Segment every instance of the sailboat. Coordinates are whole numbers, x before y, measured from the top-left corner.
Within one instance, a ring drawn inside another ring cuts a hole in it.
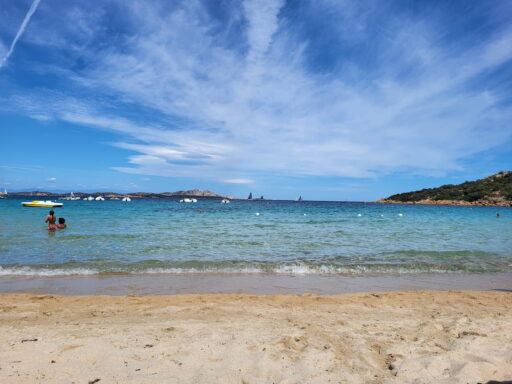
[[[248,200],[252,200],[253,199],[252,194],[252,192],[251,192],[248,197]]]
[[[63,198],[63,200],[69,200],[71,201],[80,200],[80,197],[76,197],[72,191],[69,196]]]
[[[8,190],[4,189],[4,193],[2,194],[0,194],[0,199],[2,199],[6,198],[7,194],[7,191]]]
[[[302,201],[302,197],[300,196],[299,196],[296,201]]]

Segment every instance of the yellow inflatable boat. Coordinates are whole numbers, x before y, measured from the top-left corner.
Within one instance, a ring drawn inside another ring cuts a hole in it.
[[[35,200],[37,201],[27,202],[22,202],[22,206],[27,207],[62,207],[63,205],[63,203],[59,203],[50,201],[51,200],[43,201],[39,201]]]

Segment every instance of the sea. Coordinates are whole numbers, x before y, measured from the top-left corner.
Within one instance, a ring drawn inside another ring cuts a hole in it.
[[[216,199],[201,199],[196,203],[182,203],[174,199],[134,199],[130,202],[114,201],[63,201],[64,207],[54,209],[57,217],[65,217],[68,228],[49,233],[44,220],[49,208],[22,207],[21,202],[34,199],[9,197],[0,201],[0,276],[42,276],[132,274],[210,274],[363,275],[367,274],[460,273],[471,274],[512,272],[512,208],[404,205],[350,202],[243,200],[233,200],[227,205]]]

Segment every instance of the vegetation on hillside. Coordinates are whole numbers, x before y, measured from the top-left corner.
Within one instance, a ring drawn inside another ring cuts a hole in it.
[[[389,200],[403,202],[414,202],[422,200],[428,200],[437,201],[441,200],[474,202],[486,200],[503,201],[512,201],[512,172],[500,172],[500,173],[478,180],[457,185],[449,184],[436,188],[423,189],[423,190],[392,195],[385,200]]]

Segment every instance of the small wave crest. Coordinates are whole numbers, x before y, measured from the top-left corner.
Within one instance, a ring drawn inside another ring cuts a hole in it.
[[[270,274],[299,276],[304,275],[357,275],[380,274],[407,274],[430,273],[468,273],[501,272],[497,271],[477,270],[451,266],[444,267],[431,265],[353,265],[346,266],[294,264],[251,266],[222,266],[182,267],[136,267],[129,265],[119,265],[115,267],[101,268],[86,265],[70,267],[56,266],[0,266],[0,276],[32,276],[36,277],[69,276],[115,275],[135,275],[167,274],[174,275],[199,274]]]

